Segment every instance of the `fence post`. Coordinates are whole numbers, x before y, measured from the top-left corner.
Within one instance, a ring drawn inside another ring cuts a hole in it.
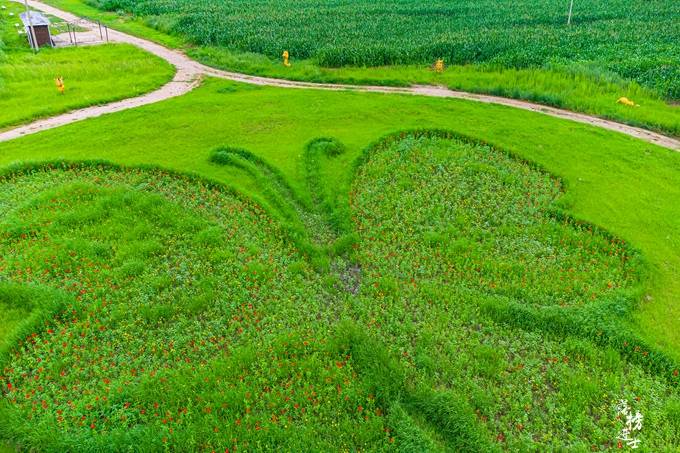
[[[568,20],[567,25],[571,25],[572,14],[573,8],[574,0],[571,0],[570,3],[569,11],[568,16]]]

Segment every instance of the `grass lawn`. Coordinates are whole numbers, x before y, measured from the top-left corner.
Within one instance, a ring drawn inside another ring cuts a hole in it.
[[[127,45],[111,45],[58,49],[43,49],[35,55],[30,51],[23,36],[17,35],[14,25],[18,18],[8,16],[9,12],[14,12],[17,16],[23,7],[15,3],[8,3],[8,9],[0,12],[0,35],[5,43],[4,56],[0,62],[0,130],[33,120],[92,105],[105,103],[139,95],[151,91],[169,81],[174,74],[174,68],[164,61],[135,47]],[[66,88],[65,94],[61,95],[56,89],[54,79],[63,75]]]
[[[578,64],[565,65],[555,64],[540,68],[517,69],[511,68],[503,69],[487,65],[453,65],[440,75],[425,65],[370,67],[323,68],[309,60],[294,61],[292,68],[286,68],[278,61],[256,54],[230,51],[222,48],[210,47],[187,48],[188,55],[206,64],[227,70],[286,79],[327,83],[339,83],[404,86],[418,84],[445,86],[451,89],[526,100],[547,105],[590,114],[637,126],[664,132],[674,136],[680,136],[680,107],[662,99],[652,91],[593,66]],[[631,108],[615,102],[622,96],[632,99],[640,106]]]
[[[325,184],[336,189],[331,198],[344,197],[348,190],[348,173],[354,160],[365,147],[382,135],[411,128],[444,128],[487,141],[542,166],[565,181],[568,191],[559,203],[575,216],[601,226],[641,250],[650,267],[647,294],[635,314],[635,329],[647,340],[677,359],[680,342],[680,312],[674,301],[680,297],[680,282],[676,277],[680,267],[678,222],[680,218],[680,207],[675,201],[680,194],[680,155],[615,133],[499,106],[405,96],[367,95],[356,93],[333,93],[252,87],[210,80],[203,88],[182,98],[66,127],[0,145],[0,163],[57,159],[104,159],[123,164],[154,164],[181,171],[190,171],[240,188],[249,194],[264,198],[251,174],[242,170],[216,166],[208,160],[211,151],[218,146],[233,146],[247,149],[277,168],[304,199],[303,157],[305,144],[318,137],[336,137],[349,151],[333,161],[325,174]]]
[[[680,108],[666,101],[656,91],[646,88],[594,63],[567,61],[545,63],[538,67],[504,67],[497,64],[453,64],[442,74],[433,73],[428,64],[403,64],[377,67],[347,66],[336,68],[323,67],[315,59],[299,59],[293,50],[291,68],[284,67],[279,59],[254,53],[214,46],[197,46],[176,34],[171,34],[165,15],[144,17],[101,11],[80,0],[48,0],[47,3],[84,16],[99,19],[123,31],[159,42],[168,46],[183,48],[192,57],[206,64],[228,70],[303,81],[395,85],[428,84],[443,85],[452,89],[483,93],[528,100],[540,103],[595,115],[680,136]],[[631,108],[615,103],[622,96],[632,99],[640,106]]]

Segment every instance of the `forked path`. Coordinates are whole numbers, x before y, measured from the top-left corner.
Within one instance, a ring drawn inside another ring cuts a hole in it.
[[[141,96],[113,103],[76,110],[68,113],[41,120],[0,133],[0,142],[5,141],[94,117],[154,103],[190,92],[200,84],[201,77],[208,76],[245,83],[295,89],[348,90],[363,92],[404,94],[461,99],[508,106],[590,125],[618,132],[664,147],[680,151],[680,140],[647,130],[587,115],[519,100],[450,90],[442,87],[429,86],[393,87],[344,85],[346,84],[325,84],[293,81],[248,75],[215,69],[194,61],[181,52],[169,49],[156,43],[115,30],[109,30],[109,41],[133,44],[165,60],[176,68],[176,73],[172,81],[155,91]],[[79,26],[94,29],[96,25],[83,20],[79,17],[38,1],[29,1],[30,6],[67,21],[79,21]]]

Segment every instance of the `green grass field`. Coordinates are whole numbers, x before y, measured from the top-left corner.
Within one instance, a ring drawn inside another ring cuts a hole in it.
[[[48,373],[61,382],[60,370],[82,366],[64,392],[17,375],[16,384],[33,396],[8,407],[7,435],[37,445],[101,447],[100,441],[145,442],[153,450],[165,440],[196,447],[230,447],[226,439],[237,438],[251,446],[279,443],[293,449],[309,444],[325,450],[333,438],[348,448],[382,449],[407,445],[465,448],[466,442],[511,449],[612,446],[618,429],[611,409],[619,397],[632,401],[654,423],[643,439],[650,451],[676,443],[678,312],[673,302],[677,297],[678,192],[680,155],[610,132],[498,106],[414,97],[260,88],[210,80],[201,89],[181,98],[0,144],[1,163],[102,159],[124,165],[152,165],[197,175],[234,188],[267,211],[196,184],[157,171],[85,170],[34,171],[7,179],[3,273],[10,282],[32,283],[75,310],[71,321],[51,310],[47,327],[19,326],[19,332],[52,336],[46,331],[93,334],[102,345],[85,350],[68,340]],[[221,331],[233,351],[226,356],[191,347],[190,331],[209,333],[223,303],[238,311],[239,323],[259,320],[243,351],[234,319]],[[443,129],[491,144],[560,177],[507,158],[505,153],[440,134],[393,140],[364,151],[381,136],[412,128]],[[308,398],[311,385],[319,398],[310,415],[287,415],[293,400],[272,400],[279,392],[257,390],[292,386]],[[71,362],[96,363],[127,345],[142,355],[111,355],[115,363],[142,361],[147,374],[133,375],[108,366],[100,372]],[[261,355],[272,348],[280,357],[305,356],[275,373]],[[161,335],[142,348],[143,332],[160,330],[177,339],[177,351],[163,350]],[[179,357],[203,365],[193,381],[169,364]],[[29,347],[12,363],[34,373],[39,352]],[[37,433],[22,427],[34,401],[44,430]],[[186,410],[190,413],[170,434],[161,414]],[[352,387],[344,401],[320,383]],[[220,390],[221,375],[245,379],[235,388]],[[289,382],[297,365],[309,370],[302,382]],[[251,302],[259,316],[244,314],[238,304]],[[209,400],[211,408],[227,404],[218,414],[201,412]],[[253,210],[259,220],[228,216]],[[545,363],[559,357],[559,371],[549,371]],[[357,407],[370,408],[368,419],[355,416]],[[87,388],[89,395],[56,410]],[[186,396],[198,392],[201,399],[185,406]],[[443,432],[455,419],[462,432]],[[385,376],[375,368],[394,367],[395,372]],[[316,345],[299,351],[296,340]],[[132,303],[140,316],[126,318]],[[214,383],[197,391],[202,378]],[[309,423],[321,434],[311,437]]]
[[[643,452],[680,451],[680,203],[680,154],[621,134],[518,109],[468,101],[402,95],[263,87],[207,78],[199,88],[183,96],[0,143],[0,451],[218,451],[395,451],[399,452],[590,451],[630,450],[633,437]],[[657,94],[586,64],[503,70],[462,67],[438,76],[419,66],[321,69],[310,60],[287,69],[266,57],[214,47],[188,48],[182,38],[149,29],[172,30],[174,22],[161,15],[144,19],[96,10],[78,0],[51,0],[85,15],[87,11],[132,33],[155,38],[225,68],[238,63],[283,78],[288,70],[298,78],[355,77],[359,83],[404,83],[392,73],[502,90],[512,86],[519,98],[575,83],[574,100],[609,117],[604,100],[626,86],[630,97],[659,101],[653,109],[620,110],[629,122],[647,124],[668,107]],[[127,45],[28,53],[6,38],[5,56],[0,55],[0,76],[10,66],[31,80],[49,79],[55,68],[82,70],[85,57],[139,75],[116,86],[123,96],[132,79],[151,80],[169,68]],[[78,95],[92,95],[113,82],[92,72]],[[627,423],[622,403],[645,418],[627,439],[621,438]],[[185,24],[199,16],[209,1],[185,12]],[[655,126],[662,130],[674,121],[671,114]],[[617,19],[592,16],[595,25]],[[39,96],[50,100],[51,82]]]
[[[131,15],[119,9],[114,12],[102,11],[81,0],[47,0],[47,3],[83,16],[99,20],[133,35],[144,37],[171,47],[181,47],[192,57],[206,64],[228,70],[252,74],[304,81],[388,85],[430,84],[447,86],[452,89],[483,93],[528,100],[548,105],[587,113],[680,136],[680,108],[667,100],[669,87],[678,83],[676,58],[667,65],[662,60],[645,64],[641,58],[612,55],[612,44],[597,33],[615,26],[624,27],[620,20],[603,15],[593,27],[589,21],[585,26],[589,31],[584,38],[598,41],[600,46],[610,47],[604,54],[607,64],[581,57],[554,59],[530,66],[471,60],[462,64],[455,58],[447,60],[448,70],[440,75],[430,69],[434,60],[419,64],[400,64],[384,66],[382,61],[373,61],[360,66],[326,67],[317,60],[296,52],[291,44],[293,66],[289,68],[283,66],[279,57],[282,47],[274,54],[266,55],[245,51],[256,49],[224,43],[220,46],[208,45],[202,40],[191,40],[191,33],[183,33],[182,28],[197,17],[211,16],[199,6],[180,24],[171,26],[179,16],[169,12],[153,15],[142,14],[154,2],[141,4],[140,15]],[[663,2],[658,5],[640,6],[651,11],[658,7],[665,12],[661,19],[649,19],[648,14],[639,21],[662,22],[673,6]],[[615,102],[622,96],[632,99],[640,106],[635,108],[620,105]],[[645,83],[645,70],[651,78],[660,77],[667,88],[659,88],[658,83]],[[637,64],[646,69],[617,72],[623,64]],[[654,46],[665,38],[653,39],[647,51],[656,54]],[[617,4],[612,8],[623,12],[632,5]],[[238,21],[238,12],[230,9],[227,17]],[[302,4],[297,4],[285,14],[295,14]],[[259,30],[267,24],[262,22],[246,30]],[[276,4],[262,3],[256,8],[272,8]],[[535,41],[534,46],[541,46],[547,34]],[[674,52],[675,46],[669,45],[666,52]],[[617,37],[630,39],[627,32]],[[291,25],[291,31],[302,32]],[[418,20],[432,19],[426,15]]]
[[[35,56],[29,49],[25,36],[18,35],[14,25],[18,20],[17,16],[22,9],[19,4],[0,1],[9,8],[0,11],[0,38],[4,43],[4,56],[0,56],[0,130],[41,118],[92,105],[105,103],[136,96],[151,91],[169,81],[174,74],[174,68],[164,61],[135,47],[127,45],[112,45],[59,49],[43,49]],[[54,79],[60,76],[64,77],[66,88],[64,96],[57,91]],[[13,11],[15,16],[8,16]]]

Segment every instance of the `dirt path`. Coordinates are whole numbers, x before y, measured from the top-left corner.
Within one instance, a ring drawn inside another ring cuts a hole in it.
[[[363,92],[405,94],[471,100],[485,103],[503,105],[553,116],[618,132],[664,147],[680,151],[680,140],[643,129],[587,115],[519,100],[450,90],[442,87],[428,86],[415,86],[404,88],[334,84],[322,84],[292,81],[247,75],[219,70],[196,62],[180,52],[169,49],[153,42],[114,30],[109,30],[110,41],[132,44],[164,59],[177,68],[176,74],[172,81],[155,91],[142,96],[100,106],[89,107],[35,122],[0,133],[0,142],[9,140],[93,117],[154,103],[187,93],[199,85],[201,77],[208,76],[246,83],[287,88],[332,90],[336,91],[347,90]],[[79,26],[94,29],[96,24],[84,22],[80,17],[37,1],[29,1],[30,6],[67,21],[79,21]]]

